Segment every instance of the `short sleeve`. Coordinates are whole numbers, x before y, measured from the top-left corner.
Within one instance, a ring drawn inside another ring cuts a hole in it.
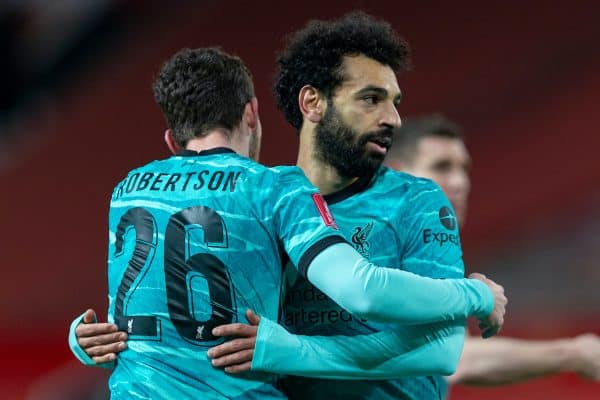
[[[315,187],[308,180],[300,169],[296,167],[281,167],[277,170],[279,173],[268,201],[272,214],[273,228],[293,264],[297,266],[299,273],[305,276],[307,269],[313,259],[326,248],[337,243],[347,243],[338,228],[334,218],[330,211],[326,202]]]

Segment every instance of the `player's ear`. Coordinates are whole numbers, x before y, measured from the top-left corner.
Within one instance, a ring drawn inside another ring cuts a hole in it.
[[[326,109],[326,99],[317,89],[310,85],[305,85],[300,90],[298,100],[300,110],[305,118],[314,123],[319,123]]]
[[[252,132],[256,131],[259,123],[258,106],[258,102],[256,97],[253,97],[246,105],[244,110],[245,118],[247,122],[248,126]]]
[[[165,132],[164,137],[165,142],[170,151],[174,154],[180,153],[181,149],[181,148],[175,139],[173,135],[173,131],[171,129],[167,129]]]

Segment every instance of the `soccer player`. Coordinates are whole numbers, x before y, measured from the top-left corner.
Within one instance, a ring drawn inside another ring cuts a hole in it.
[[[267,319],[277,319],[282,278],[281,251],[285,251],[300,273],[355,315],[377,321],[447,321],[451,324],[472,314],[480,317],[490,333],[498,330],[502,322],[505,300],[501,287],[484,278],[438,280],[425,278],[397,269],[379,267],[368,262],[345,241],[321,196],[297,167],[266,168],[247,157],[258,155],[261,128],[250,74],[240,60],[213,49],[187,49],[178,53],[164,65],[154,85],[155,97],[167,120],[166,143],[175,156],[134,169],[116,186],[112,196],[109,218],[109,320],[129,335],[128,350],[120,354],[109,382],[112,398],[233,397],[256,398],[277,398],[283,396],[272,384],[275,377],[252,373],[243,379],[230,376],[212,367],[206,357],[207,348],[223,341],[212,332],[215,326],[243,320],[246,308],[255,309]],[[80,359],[90,362],[88,353],[73,345]],[[77,318],[72,325],[73,330],[79,329]]]
[[[486,341],[467,335],[463,352],[456,373],[449,377],[449,382],[479,385],[493,385],[513,383],[559,372],[573,372],[587,378],[600,380],[600,338],[592,333],[576,337],[553,340],[527,340],[499,337]],[[471,187],[469,175],[471,160],[464,141],[460,127],[440,114],[434,114],[406,120],[395,134],[393,143],[384,163],[394,169],[404,171],[414,175],[431,179],[440,185],[454,207],[458,224],[462,227],[466,220],[468,208],[468,198]]]
[[[453,209],[434,182],[394,171],[381,165],[393,139],[386,127],[400,127],[397,109],[401,96],[395,73],[406,59],[406,47],[398,45],[398,39],[388,24],[360,14],[354,14],[332,22],[313,21],[293,35],[280,58],[275,90],[279,106],[292,126],[299,131],[300,145],[298,163],[311,181],[324,193],[341,230],[357,249],[370,260],[434,278],[454,278],[463,276],[460,239]],[[236,334],[247,337],[230,341],[211,350],[215,365],[228,366],[229,371],[259,370],[306,376],[288,376],[281,383],[290,398],[306,399],[356,398],[365,399],[435,399],[444,397],[445,383],[441,377],[422,376],[399,379],[342,381],[338,379],[367,377],[371,379],[393,378],[386,371],[386,356],[394,346],[406,345],[407,351],[394,360],[402,359],[417,372],[423,359],[409,349],[413,341],[423,340],[445,352],[448,359],[460,355],[465,331],[464,321],[415,325],[377,322],[353,315],[300,276],[287,292],[282,323],[293,333],[318,337],[291,335],[277,325],[262,317],[255,337],[256,327],[232,325],[215,329],[219,335]],[[374,348],[379,350],[379,356],[373,354]]]

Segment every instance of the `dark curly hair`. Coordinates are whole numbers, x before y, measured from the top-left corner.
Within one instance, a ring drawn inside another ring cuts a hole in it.
[[[168,125],[173,131],[175,140],[183,148],[189,140],[203,135],[211,129],[222,128],[229,131],[239,124],[242,118],[244,107],[254,96],[254,90],[250,72],[239,58],[229,55],[217,48],[206,48],[190,49],[186,48],[181,50],[163,64],[153,86],[155,99],[162,110]]]
[[[278,69],[275,80],[274,91],[279,107],[293,127],[300,130],[303,119],[298,104],[298,94],[303,85],[312,85],[330,99],[335,89],[344,81],[344,72],[341,68],[344,56],[362,54],[392,68],[396,73],[409,68],[409,48],[407,43],[399,37],[388,23],[361,12],[353,12],[336,20],[330,21],[311,20],[305,28],[292,34],[286,47],[278,59]]]

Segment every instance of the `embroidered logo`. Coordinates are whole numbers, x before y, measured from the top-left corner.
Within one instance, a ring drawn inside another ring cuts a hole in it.
[[[369,222],[366,226],[362,227],[356,227],[353,234],[351,239],[357,251],[363,256],[368,258],[369,254],[370,244],[368,240],[368,237],[372,231],[374,226],[374,222]]]
[[[201,340],[205,337],[203,337],[204,325],[202,325],[197,327],[196,338],[197,340]]]

